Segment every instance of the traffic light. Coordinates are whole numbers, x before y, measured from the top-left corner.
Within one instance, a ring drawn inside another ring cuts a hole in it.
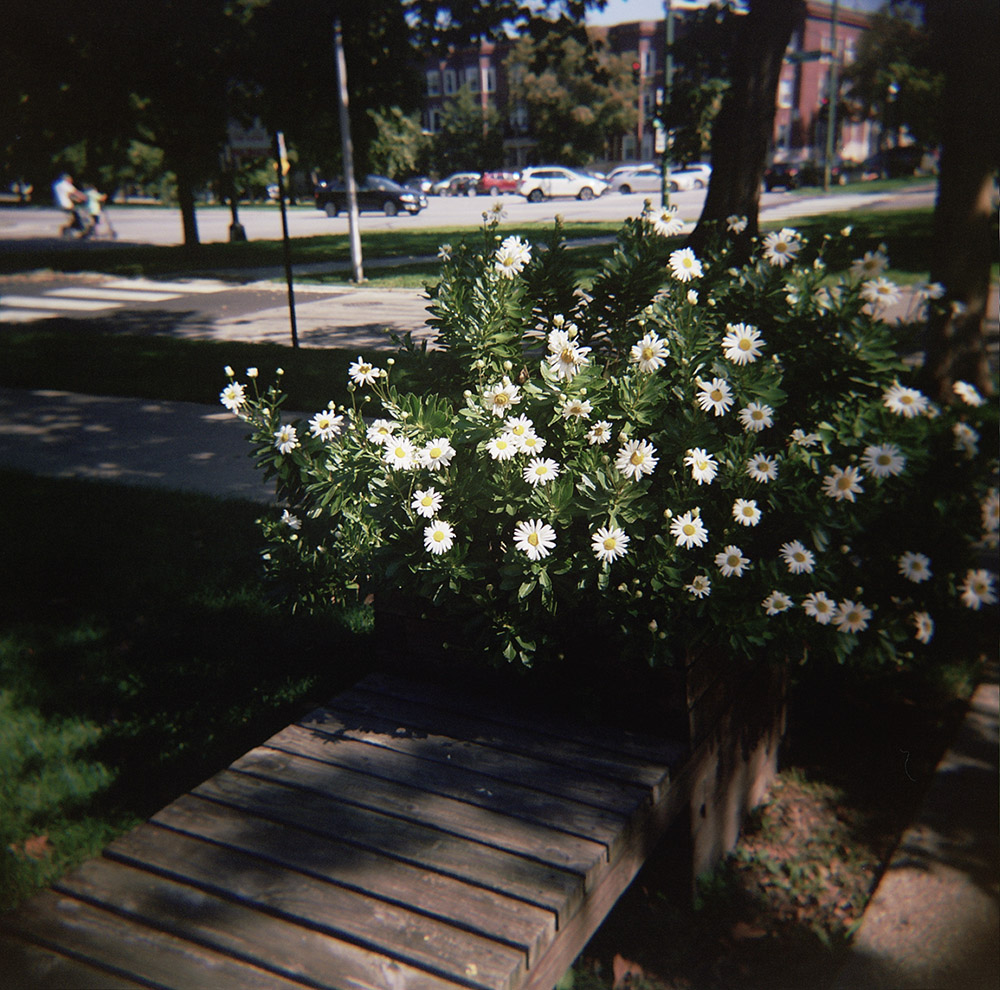
[[[632,62],[632,74],[633,82],[637,85],[639,84],[641,76],[641,63],[637,60]]]

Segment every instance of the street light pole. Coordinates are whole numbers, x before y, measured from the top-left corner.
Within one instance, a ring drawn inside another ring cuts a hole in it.
[[[674,30],[672,0],[664,0],[665,26],[665,52],[663,101],[661,111],[663,150],[661,162],[661,202],[664,208],[669,207],[670,163],[670,132],[666,121],[671,95],[671,88],[673,69],[672,47],[674,42]]]
[[[333,38],[339,101],[339,117],[345,185],[347,197],[350,247],[352,264],[352,275],[354,283],[360,283],[364,281],[360,240],[356,182],[354,174],[353,155],[353,147],[350,130],[346,61],[344,53],[340,19],[336,18],[333,27]]]
[[[828,75],[828,108],[824,165],[824,179],[823,184],[824,192],[830,192],[832,170],[832,161],[835,151],[836,107],[839,87],[838,74],[839,65],[837,52],[838,44],[837,34],[838,22],[838,0],[832,0],[831,9],[831,22],[830,67]]]

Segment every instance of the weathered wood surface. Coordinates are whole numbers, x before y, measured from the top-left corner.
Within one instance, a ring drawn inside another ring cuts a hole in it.
[[[276,735],[168,807],[0,922],[0,970],[5,988],[148,986],[186,988],[318,987],[345,990],[549,990],[584,945],[677,813],[687,812],[687,795],[670,783],[687,752],[686,746],[541,717],[489,698],[384,675],[374,675]]]

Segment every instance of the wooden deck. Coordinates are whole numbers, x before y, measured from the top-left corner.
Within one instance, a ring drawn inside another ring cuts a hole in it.
[[[688,794],[673,779],[688,747],[616,732],[602,732],[508,708],[500,702],[384,675],[374,675],[273,737],[168,807],[0,922],[0,970],[5,988],[81,987],[264,988],[318,987],[345,990],[550,990],[589,939],[674,817],[687,809]]]

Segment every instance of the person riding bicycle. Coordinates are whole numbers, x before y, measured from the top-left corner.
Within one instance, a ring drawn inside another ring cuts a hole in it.
[[[74,231],[80,230],[83,235],[89,230],[89,226],[85,219],[80,207],[87,201],[87,197],[76,187],[71,176],[64,172],[53,186],[53,195],[57,205],[67,216],[67,222],[61,229],[61,236],[68,236]]]

